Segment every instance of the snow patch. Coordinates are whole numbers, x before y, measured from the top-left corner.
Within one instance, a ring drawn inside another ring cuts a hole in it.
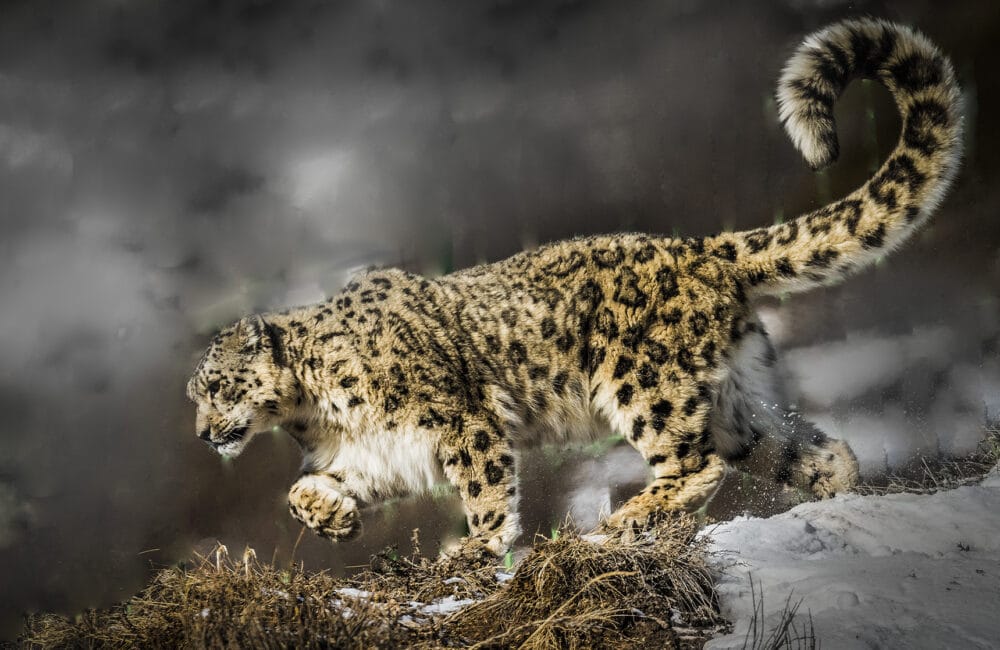
[[[430,604],[423,606],[420,610],[423,614],[444,616],[455,612],[477,601],[473,599],[460,599],[453,596],[449,596],[435,600]]]
[[[903,647],[908,648],[993,648],[1000,635],[1000,617],[996,616],[996,603],[1000,601],[1000,499],[1000,476],[995,469],[981,484],[928,495],[901,494],[882,496],[842,495],[830,500],[803,504],[783,514],[766,519],[739,518],[709,530],[714,565],[722,574],[719,591],[725,616],[734,621],[734,633],[711,641],[704,647],[718,649],[742,647],[752,614],[751,579],[763,595],[766,631],[772,629],[790,593],[792,604],[801,599],[799,628],[809,614],[822,647],[843,648]]]

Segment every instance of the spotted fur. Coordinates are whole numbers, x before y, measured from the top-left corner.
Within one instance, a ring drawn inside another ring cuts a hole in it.
[[[359,530],[358,508],[386,498],[422,490],[445,478],[458,488],[468,516],[471,542],[501,554],[518,536],[516,468],[519,448],[527,444],[585,438],[610,430],[623,436],[649,463],[654,478],[608,519],[610,526],[644,525],[658,511],[696,509],[712,496],[729,463],[824,497],[850,487],[858,477],[852,451],[788,410],[773,371],[774,351],[753,311],[754,297],[834,282],[900,244],[937,206],[957,167],[961,121],[959,94],[950,64],[924,37],[905,27],[874,20],[842,22],[808,37],[787,65],[778,90],[781,117],[795,144],[815,167],[831,162],[838,154],[831,107],[848,80],[860,75],[880,80],[893,94],[903,116],[903,137],[887,161],[866,184],[846,198],[782,225],[697,240],[624,234],[568,240],[431,280],[396,269],[366,271],[327,302],[285,312],[245,318],[216,336],[189,383],[188,394],[197,403],[199,435],[223,453],[238,454],[254,433],[281,426],[299,441],[305,455],[303,475],[289,491],[291,514],[324,536],[343,540]]]

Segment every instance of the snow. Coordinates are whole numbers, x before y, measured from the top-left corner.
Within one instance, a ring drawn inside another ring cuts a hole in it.
[[[477,601],[473,599],[460,599],[453,596],[449,596],[435,600],[430,604],[423,606],[420,610],[423,614],[444,616],[455,612]]]
[[[735,624],[733,634],[710,641],[705,647],[715,649],[742,647],[752,614],[750,578],[763,596],[764,628],[769,633],[791,593],[793,604],[800,599],[798,628],[811,616],[816,636],[823,648],[996,648],[1000,637],[1000,465],[981,484],[928,495],[901,494],[884,496],[843,495],[827,501],[807,503],[769,519],[739,518],[709,530],[715,567],[724,573],[719,586],[723,612]]]
[[[371,592],[350,587],[336,589],[335,592],[341,596],[358,600],[367,600],[372,596]],[[345,604],[343,600],[339,599],[331,599],[330,604],[335,610],[339,610],[343,619],[349,619],[354,616],[353,609]]]

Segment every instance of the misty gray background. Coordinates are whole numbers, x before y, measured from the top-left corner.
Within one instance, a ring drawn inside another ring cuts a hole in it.
[[[841,286],[765,305],[765,319],[783,351],[785,371],[796,403],[832,434],[849,439],[871,474],[917,454],[968,452],[998,415],[1000,246],[997,119],[1000,10],[995,2],[785,0],[780,2],[566,0],[286,1],[187,0],[59,2],[35,0],[0,4],[0,584],[0,633],[15,634],[23,610],[52,609],[69,613],[127,598],[141,587],[152,570],[208,550],[216,540],[286,562],[301,528],[286,514],[285,491],[297,474],[298,451],[281,435],[259,439],[236,462],[224,463],[196,439],[183,384],[213,330],[247,313],[318,300],[338,290],[352,270],[376,262],[432,274],[500,258],[539,243],[580,234],[633,230],[697,235],[761,225],[809,210],[856,187],[894,144],[900,124],[886,93],[875,85],[853,84],[839,106],[842,161],[822,175],[810,173],[778,126],[771,92],[784,60],[803,35],[837,18],[867,13],[916,25],[952,56],[967,97],[968,153],[956,187],[929,228],[887,262]],[[583,515],[618,498],[643,477],[626,448],[598,457],[592,448],[569,456],[542,451],[526,462],[526,528],[545,532],[570,509]],[[463,530],[456,496],[444,494],[400,501],[366,515],[364,538],[336,547],[306,534],[295,555],[310,567],[344,572],[390,542],[407,549],[410,530],[419,525],[426,551]],[[732,487],[716,507],[739,511]]]

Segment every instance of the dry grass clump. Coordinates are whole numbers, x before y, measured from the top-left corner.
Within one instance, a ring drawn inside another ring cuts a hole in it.
[[[595,544],[573,532],[537,545],[534,552],[522,561],[508,587],[472,605],[448,621],[449,632],[474,648],[506,648],[681,647],[670,622],[683,620],[705,629],[723,622],[719,617],[712,576],[705,563],[705,541],[694,538],[697,528],[689,517],[676,517],[660,523],[653,531],[636,535],[616,533]]]
[[[492,560],[465,558],[433,562],[421,556],[416,536],[411,557],[384,552],[373,557],[369,569],[347,579],[259,562],[251,549],[234,560],[222,546],[191,568],[162,569],[141,593],[116,607],[84,612],[71,620],[50,613],[29,616],[20,643],[26,647],[399,648],[489,647],[494,648],[634,647],[698,647],[724,624],[718,613],[711,575],[705,563],[705,542],[695,538],[697,525],[687,517],[668,520],[641,535],[611,535],[598,540],[565,529],[555,540],[540,538],[511,577]],[[676,624],[691,626],[678,637]]]
[[[864,495],[880,495],[902,493],[929,494],[939,491],[977,483],[1000,462],[1000,428],[991,428],[972,454],[957,458],[928,458],[921,456],[888,474],[858,486],[854,491]]]
[[[798,620],[798,611],[802,601],[793,602],[791,594],[787,597],[782,611],[777,620],[769,630],[764,628],[765,612],[762,586],[755,584],[751,574],[750,581],[753,615],[744,637],[743,650],[816,650],[819,646],[810,613],[805,623]]]
[[[349,648],[386,647],[407,641],[403,631],[384,624],[385,614],[375,603],[340,596],[336,590],[349,585],[324,573],[307,573],[298,568],[285,569],[257,561],[253,552],[245,553],[241,562],[230,559],[223,545],[208,558],[201,558],[194,569],[172,568],[158,572],[144,590],[127,602],[104,610],[90,610],[77,615],[73,621],[50,613],[29,616],[21,643],[29,647],[170,647],[257,648],[286,647],[314,648],[335,646]]]

